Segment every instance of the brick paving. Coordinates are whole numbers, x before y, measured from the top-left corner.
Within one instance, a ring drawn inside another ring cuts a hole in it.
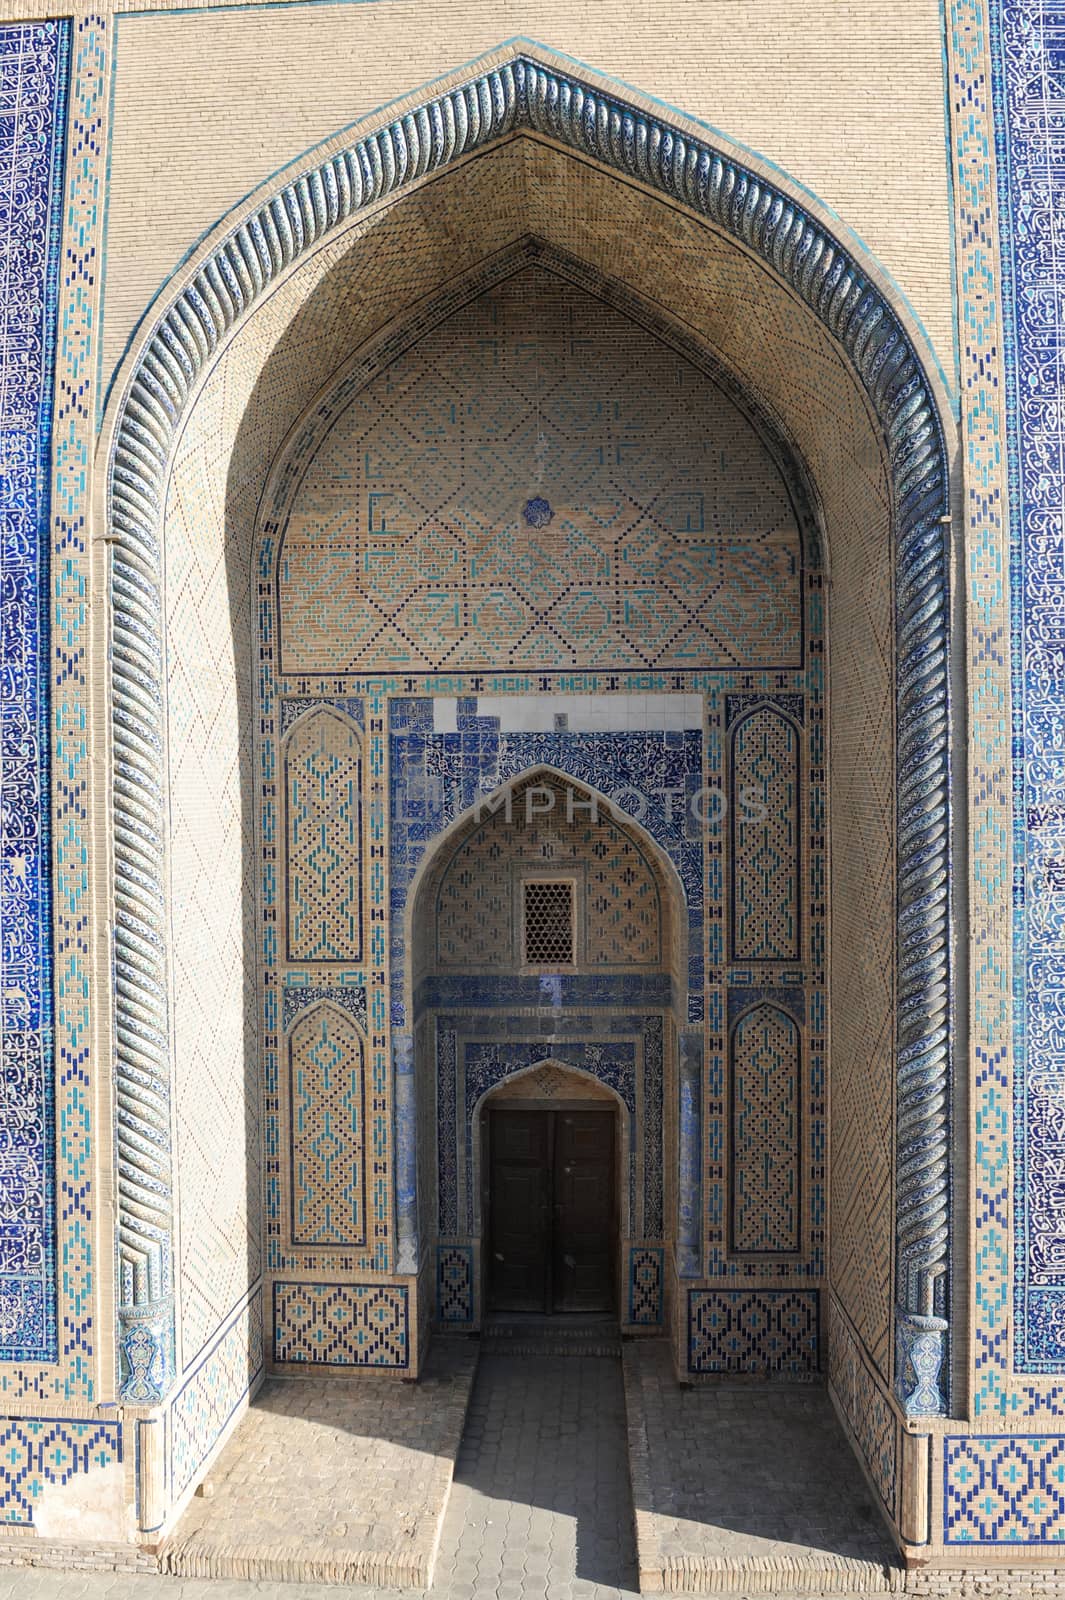
[[[642,1591],[778,1593],[790,1590],[825,1594],[882,1593],[902,1590],[904,1579],[893,1546],[823,1388],[807,1385],[714,1384],[682,1388],[676,1381],[666,1341],[635,1341],[624,1347],[625,1394]]]
[[[636,1568],[620,1362],[609,1357],[488,1355],[482,1359],[468,1417],[438,1557],[436,1590],[441,1600],[465,1600],[483,1594],[506,1600],[612,1600],[635,1593]]]
[[[476,1349],[469,1340],[439,1339],[434,1344],[426,1373],[417,1385],[368,1374],[357,1383],[318,1376],[268,1381],[210,1474],[211,1497],[194,1498],[163,1552],[163,1570],[178,1576],[292,1580],[422,1587],[429,1580],[476,1365]]]
[[[665,1344],[656,1341],[625,1345],[628,1423],[621,1361],[607,1356],[485,1352],[477,1370],[440,1541],[430,1600],[631,1600],[638,1590],[629,1451],[633,1447],[644,1591],[688,1581],[690,1592],[761,1596],[871,1596],[899,1585],[889,1545],[823,1391],[730,1387],[681,1390],[671,1378]],[[337,1590],[317,1583],[0,1568],[0,1600],[336,1600]],[[354,1477],[348,1464],[339,1487],[324,1493],[332,1448],[322,1419],[313,1425],[316,1448],[286,1446],[288,1499],[253,1508],[256,1472],[244,1470],[227,1503],[234,1528],[241,1505],[251,1508],[259,1535],[293,1529],[306,1498],[335,1545],[337,1527],[356,1527]],[[388,1447],[411,1444],[409,1426],[396,1422],[395,1408],[426,1406],[417,1389],[390,1384],[386,1398]],[[391,1471],[377,1477],[376,1503],[410,1507],[417,1495]],[[352,1586],[352,1600],[401,1600],[402,1590]],[[227,1506],[221,1463],[215,1470],[216,1494],[199,1509]],[[382,1441],[368,1436],[360,1470],[381,1459]],[[921,1592],[996,1593],[992,1590],[953,1588],[949,1580]],[[358,1485],[359,1506],[369,1504],[365,1479]],[[653,1435],[652,1448],[640,1442],[641,1428]],[[271,1457],[257,1446],[260,1465]]]

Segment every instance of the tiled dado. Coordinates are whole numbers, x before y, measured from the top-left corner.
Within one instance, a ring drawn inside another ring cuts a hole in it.
[[[333,1283],[304,1283],[276,1281],[273,1286],[273,1357],[276,1364],[385,1369],[406,1372],[412,1364],[408,1287],[404,1285]]]
[[[169,1408],[169,1470],[173,1499],[179,1499],[192,1483],[197,1472],[215,1448],[264,1366],[262,1290],[258,1288],[222,1331],[215,1344],[184,1379]]]
[[[633,1246],[627,1252],[627,1285],[625,1303],[625,1321],[634,1326],[652,1328],[661,1327],[664,1317],[664,1249],[660,1246]],[[437,1318],[442,1325],[469,1325],[475,1320],[474,1247],[468,1244],[442,1244],[437,1247]]]
[[[123,1457],[123,1425],[117,1422],[47,1418],[5,1418],[0,1419],[0,1526],[32,1527],[36,1504],[50,1486],[65,1487],[73,1480],[122,1465]]]
[[[820,1292],[803,1288],[730,1290],[693,1288],[688,1290],[688,1371],[694,1375],[733,1373],[772,1377],[813,1378],[820,1370]]]
[[[947,1436],[943,1446],[943,1539],[947,1546],[968,1545],[1013,1546],[1065,1544],[1065,1437],[1016,1434]]]

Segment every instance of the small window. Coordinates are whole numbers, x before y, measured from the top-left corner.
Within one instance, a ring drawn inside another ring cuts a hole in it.
[[[526,964],[553,967],[574,964],[574,898],[572,881],[531,880],[524,883],[524,956]]]

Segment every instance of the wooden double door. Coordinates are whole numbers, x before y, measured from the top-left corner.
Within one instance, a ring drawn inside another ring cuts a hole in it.
[[[616,1304],[617,1218],[615,1179],[616,1121],[612,1108],[550,1108],[490,1110],[488,1125],[488,1252],[487,1295],[490,1312],[574,1313],[614,1312]]]

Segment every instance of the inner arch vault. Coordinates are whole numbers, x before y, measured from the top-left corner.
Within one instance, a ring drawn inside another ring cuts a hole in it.
[[[449,86],[313,153],[221,224],[147,318],[112,399],[107,430],[114,772],[120,1243],[123,1393],[131,1403],[158,1400],[189,1356],[175,1318],[174,1167],[168,1128],[190,1014],[170,945],[193,937],[175,896],[184,846],[180,817],[168,838],[168,802],[182,784],[177,755],[189,725],[212,708],[249,704],[257,608],[253,534],[272,464],[292,459],[293,429],[314,427],[315,406],[353,362],[401,327],[416,329],[425,306],[492,258],[531,237],[643,301],[680,342],[707,352],[799,465],[832,561],[829,662],[834,844],[833,1004],[841,1018],[833,1047],[840,1062],[870,1036],[894,1075],[894,1135],[883,1155],[895,1208],[894,1329],[881,1327],[878,1363],[911,1413],[946,1408],[942,1363],[949,1321],[948,1154],[950,1025],[947,440],[935,382],[891,293],[788,182],[699,128],[520,45],[458,75]],[[213,817],[240,816],[247,736],[234,729],[203,762]],[[191,591],[201,599],[201,628],[222,621],[225,643],[192,673],[195,651],[170,624]],[[860,907],[871,881],[887,910],[856,954],[846,950],[847,906]],[[241,969],[247,929],[236,928],[205,958]],[[242,1011],[224,1048],[256,1051],[254,1028]],[[254,923],[246,866],[225,887]],[[870,854],[877,833],[895,843],[887,871]],[[384,1011],[368,1020],[371,1049],[385,1049]],[[368,752],[382,708],[369,694],[365,736]],[[842,713],[861,699],[870,709],[864,727]],[[176,681],[188,688],[195,715],[181,708]],[[383,824],[371,802],[368,839]],[[395,1260],[381,1240],[383,1270]]]

